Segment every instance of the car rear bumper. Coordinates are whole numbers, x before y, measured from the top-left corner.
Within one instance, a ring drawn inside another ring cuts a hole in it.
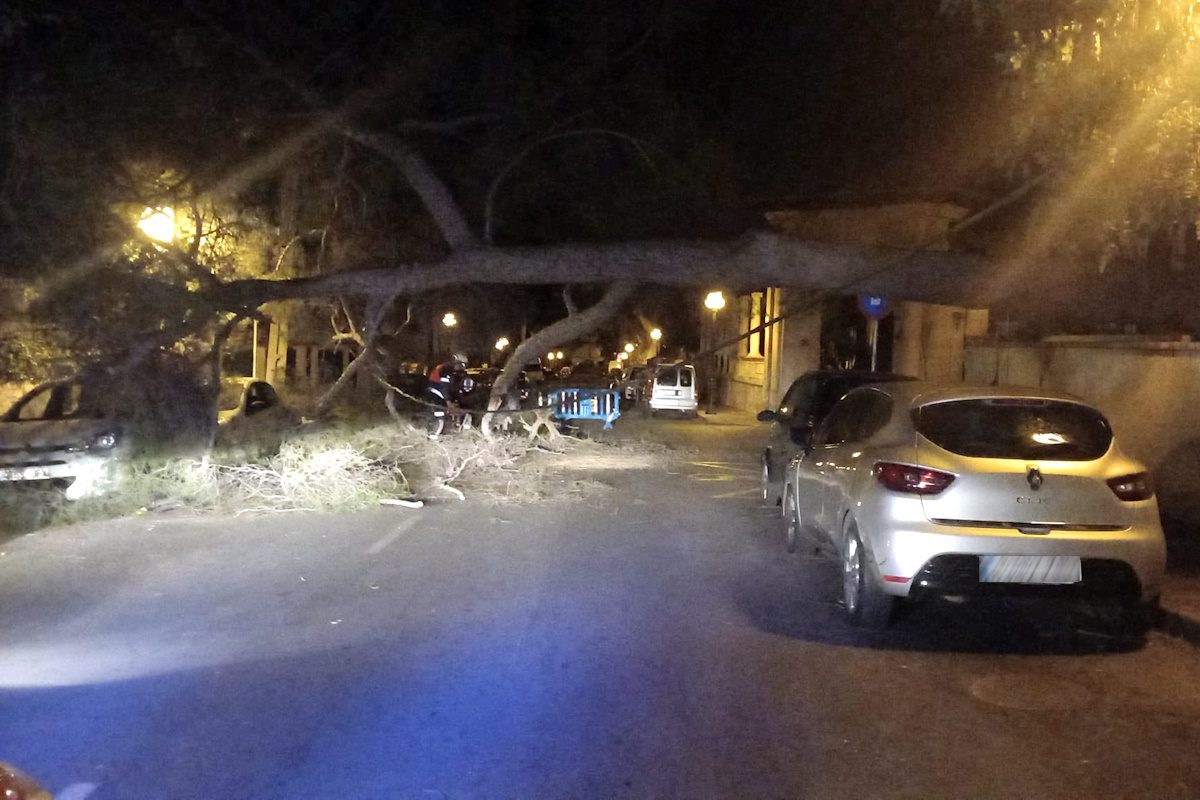
[[[695,411],[698,407],[698,403],[694,397],[651,397],[649,401],[650,407],[655,410]]]
[[[892,530],[878,537],[870,537],[885,593],[901,596],[924,593],[996,592],[1001,591],[1060,592],[1136,596],[1146,601],[1160,594],[1166,559],[1165,541],[1155,512],[1152,520],[1140,513],[1137,525],[1118,531],[1053,531],[1042,534],[1026,534],[1016,530],[953,526],[925,522]],[[981,583],[978,575],[981,556],[1074,556],[1080,559],[1082,580],[1076,584]]]

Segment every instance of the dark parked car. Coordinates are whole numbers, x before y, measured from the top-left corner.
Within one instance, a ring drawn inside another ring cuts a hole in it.
[[[761,483],[763,500],[769,504],[779,504],[782,494],[785,469],[792,456],[801,451],[814,430],[841,397],[856,387],[872,383],[914,380],[912,377],[898,374],[855,370],[837,371],[826,370],[804,373],[791,384],[777,410],[765,410],[756,415],[759,421],[772,423],[761,459]]]
[[[462,403],[463,407],[475,411],[486,411],[493,385],[503,371],[498,368],[472,368],[467,370],[467,375],[472,381],[470,390],[465,393]],[[531,395],[537,398],[527,373],[523,371],[519,374],[517,383],[510,391],[510,401],[522,408],[529,403]]]
[[[647,395],[652,372],[651,368],[647,366],[635,366],[623,373],[610,384],[610,388],[620,391],[623,403],[629,406],[635,405]]]

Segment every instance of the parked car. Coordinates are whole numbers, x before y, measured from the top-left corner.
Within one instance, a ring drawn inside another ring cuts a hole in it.
[[[472,379],[472,387],[464,396],[462,406],[471,410],[486,411],[493,385],[500,376],[502,369],[498,368],[472,368],[467,370],[467,375]],[[518,406],[523,407],[530,402],[531,392],[536,399],[536,394],[532,389],[527,373],[523,370],[519,375],[516,383],[509,393],[510,401],[514,400]]]
[[[111,468],[114,461],[127,453],[128,441],[122,426],[116,419],[81,406],[82,385],[72,381],[57,381],[39,385],[19,399],[0,419],[0,480],[10,484],[54,486],[63,490],[68,499],[77,499],[103,492],[111,479]]]
[[[214,426],[211,399],[189,373],[169,359],[149,362],[137,373],[119,374],[100,368],[86,370],[75,378],[42,383],[20,397],[0,419],[0,485],[60,489],[68,500],[104,493],[118,476],[120,464],[131,456],[186,452],[207,445]]]
[[[1000,590],[1063,593],[1115,601],[1128,621],[1144,624],[1157,603],[1165,566],[1165,545],[1154,494],[1146,468],[1120,451],[1108,421],[1097,409],[1070,395],[1034,389],[1005,389],[900,382],[857,387],[840,400],[814,433],[810,446],[789,464],[784,501],[787,549],[794,550],[800,533],[812,536],[841,562],[843,603],[852,623],[874,627],[886,626],[896,601],[940,594],[988,593]]]
[[[656,368],[647,396],[647,410],[652,416],[660,411],[676,411],[688,416],[695,416],[698,412],[698,401],[695,368],[687,364],[675,364]]]
[[[792,457],[802,450],[815,429],[842,396],[852,389],[870,383],[915,380],[906,375],[865,371],[822,370],[804,373],[792,382],[785,394],[778,409],[761,411],[757,416],[758,421],[772,423],[761,458],[761,489],[764,502],[777,506],[781,500],[786,468]]]
[[[629,405],[637,404],[647,392],[651,375],[650,368],[646,366],[635,366],[624,372],[612,383],[610,387],[620,392],[622,400]]]

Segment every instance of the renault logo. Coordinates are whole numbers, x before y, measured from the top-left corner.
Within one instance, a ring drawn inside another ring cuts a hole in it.
[[[1043,477],[1038,467],[1034,466],[1029,468],[1026,477],[1028,485],[1032,491],[1038,491],[1041,487],[1043,483]]]

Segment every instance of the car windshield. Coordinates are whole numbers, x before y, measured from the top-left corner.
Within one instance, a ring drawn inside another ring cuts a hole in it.
[[[972,457],[1038,460],[1060,460],[1077,461],[1098,459],[1108,451],[1113,437],[1109,423],[1097,410],[1077,403],[1023,398],[995,398],[949,401],[925,405],[913,412],[916,431],[938,446],[957,454]]]

